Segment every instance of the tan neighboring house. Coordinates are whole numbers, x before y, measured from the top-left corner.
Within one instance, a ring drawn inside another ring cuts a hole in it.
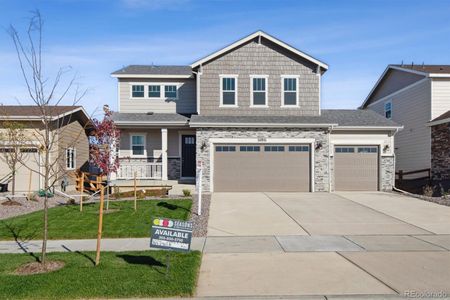
[[[405,126],[403,130],[397,133],[395,141],[396,170],[407,172],[432,168],[432,134],[429,122],[450,110],[450,65],[389,65],[385,70],[361,106],[362,109],[374,111],[387,118]],[[410,176],[408,178],[423,177],[425,173],[418,173]]]
[[[90,129],[90,119],[88,115],[81,106],[49,106],[48,109],[50,113],[53,126],[56,133],[55,138],[57,142],[50,156],[55,158],[59,158],[55,165],[55,173],[60,179],[57,184],[58,189],[63,177],[67,178],[69,185],[74,185],[75,181],[73,175],[75,170],[87,166],[89,158],[89,143],[87,135]],[[42,115],[41,111],[38,107],[21,105],[13,106],[2,105],[0,108],[0,132],[5,132],[3,125],[5,121],[17,122],[23,125],[27,137],[26,141],[26,145],[21,151],[25,152],[24,160],[25,166],[20,166],[16,174],[16,191],[28,191],[31,175],[31,191],[37,191],[43,187],[43,179],[38,173],[33,171],[42,171],[43,167],[42,152],[40,142],[43,139],[38,136],[42,133]],[[11,172],[4,160],[0,156],[0,178],[7,176]],[[0,147],[0,151],[7,151],[8,146],[6,141],[2,141]]]
[[[177,66],[131,65],[112,73],[118,81],[118,112],[113,116],[122,133],[119,149],[120,168],[116,175],[115,180],[130,180],[136,172],[139,179],[160,182],[195,180],[201,170],[203,192],[241,191],[307,191],[314,192],[340,190],[388,190],[392,188],[394,176],[393,138],[400,125],[373,112],[365,110],[331,110],[321,109],[321,80],[328,68],[327,64],[262,31],[257,31],[189,65]]]

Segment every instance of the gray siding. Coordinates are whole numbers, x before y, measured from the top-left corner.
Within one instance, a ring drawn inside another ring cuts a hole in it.
[[[195,79],[153,79],[131,78],[126,79],[119,79],[119,112],[130,113],[143,113],[147,112],[162,113],[196,113],[196,86]],[[132,83],[141,83],[145,84],[156,83],[173,83],[179,85],[178,92],[178,100],[154,99],[145,97],[141,99],[131,99],[131,87]]]
[[[450,80],[447,78],[434,78],[432,82],[432,112],[431,117],[432,119],[436,118],[441,115],[450,110]]]
[[[431,119],[431,82],[427,80],[395,95],[387,98],[371,105],[367,108],[384,115],[384,103],[390,100],[392,101],[392,120],[406,127],[395,135],[396,170],[411,171],[421,169],[430,168],[431,162],[431,134],[430,129],[426,123]]]
[[[203,66],[203,74],[200,78],[200,115],[320,115],[320,109],[319,97],[320,79],[315,72],[317,67],[311,62],[298,58],[263,38],[260,45],[254,40],[232,51],[225,54]],[[229,74],[238,75],[238,108],[220,107],[220,74]],[[299,75],[299,100],[300,106],[296,108],[281,108],[281,75]],[[269,75],[268,82],[268,108],[250,107],[250,75]]]
[[[424,78],[424,76],[392,69],[387,72],[387,73],[382,81],[377,88],[373,93],[368,103],[369,104],[375,102],[375,101],[384,97],[407,86],[411,84]]]

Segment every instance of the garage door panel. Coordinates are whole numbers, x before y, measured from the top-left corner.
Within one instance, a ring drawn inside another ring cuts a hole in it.
[[[39,174],[35,172],[30,172],[30,169],[38,171],[39,167],[39,156],[38,152],[27,152],[22,159],[25,166],[18,162],[16,173],[15,180],[16,191],[21,192],[27,192],[29,188],[30,174],[31,173],[31,191],[37,191],[39,188]],[[12,172],[2,156],[0,160],[0,179]],[[7,190],[12,191],[12,183],[10,183]]]
[[[310,156],[309,152],[289,152],[286,146],[283,152],[266,152],[263,145],[260,146],[260,152],[244,152],[240,151],[240,145],[236,145],[236,152],[221,152],[215,151],[214,162],[214,191],[234,191],[238,192],[251,191],[310,191]]]
[[[374,191],[378,190],[379,167],[378,156],[378,147],[370,147],[352,146],[350,147],[336,147],[334,159],[335,165],[334,170],[335,190],[340,191]],[[364,152],[369,148],[371,152]]]

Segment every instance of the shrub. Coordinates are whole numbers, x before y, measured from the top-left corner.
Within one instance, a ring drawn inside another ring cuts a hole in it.
[[[423,189],[423,195],[428,197],[432,197],[434,192],[434,188],[432,186],[428,185],[426,185]]]
[[[191,196],[191,190],[189,189],[183,189],[182,191],[184,196],[187,197]]]

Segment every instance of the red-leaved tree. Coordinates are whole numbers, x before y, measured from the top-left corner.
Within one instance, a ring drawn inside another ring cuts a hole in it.
[[[119,160],[115,149],[120,142],[120,132],[117,128],[112,118],[112,112],[106,104],[103,108],[104,112],[103,120],[93,119],[93,124],[95,129],[93,137],[90,140],[90,154],[91,162],[101,169],[101,174],[107,176],[107,194],[106,209],[109,210],[109,193],[110,175],[118,170],[119,166]]]

